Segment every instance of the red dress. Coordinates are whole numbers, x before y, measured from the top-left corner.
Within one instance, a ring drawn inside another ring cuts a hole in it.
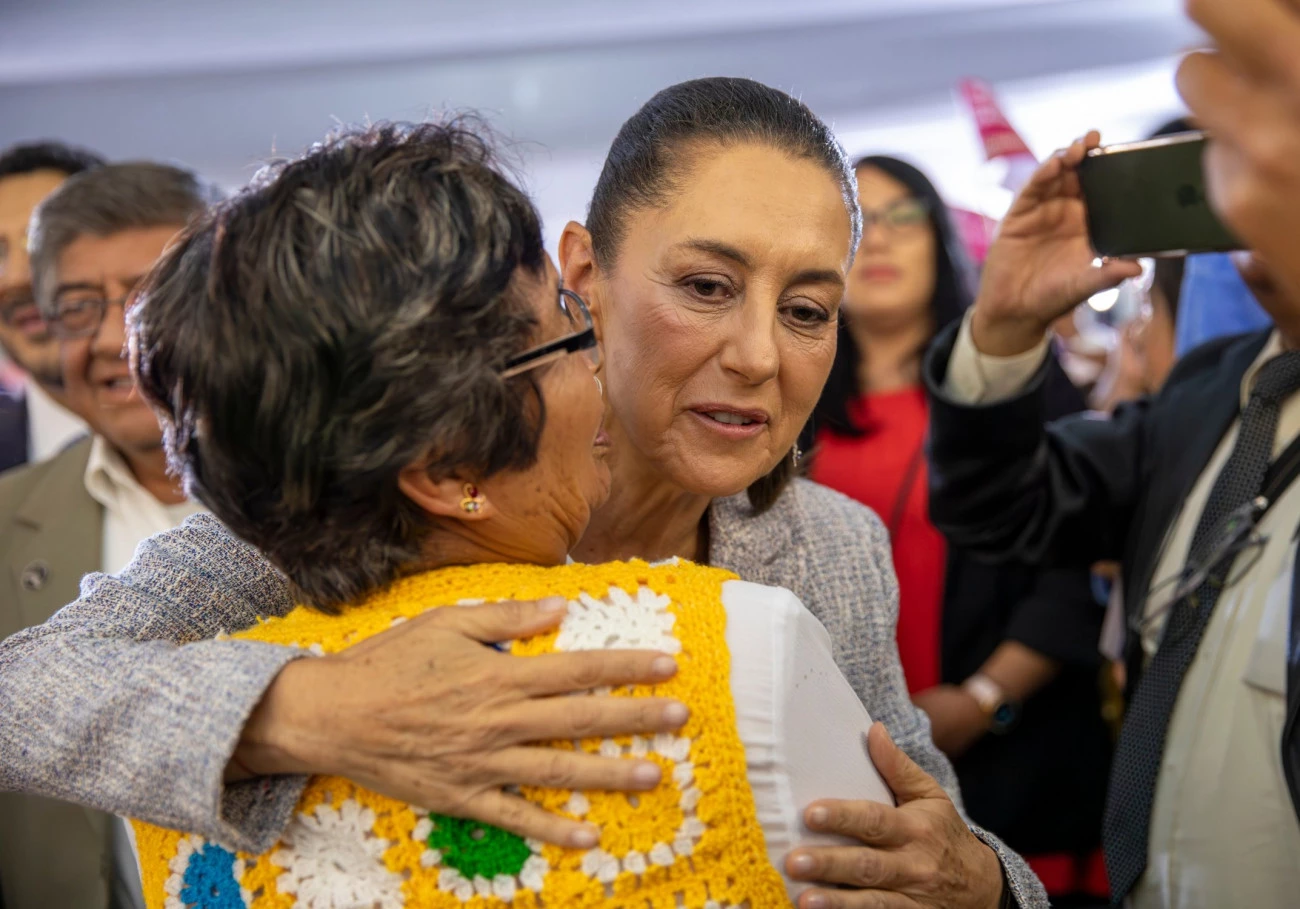
[[[867,434],[855,438],[824,431],[818,434],[810,472],[813,479],[870,506],[890,529],[894,564],[899,584],[900,608],[897,641],[910,694],[920,692],[940,683],[941,623],[946,562],[946,542],[928,518],[928,478],[923,446],[928,424],[928,407],[923,388],[916,386],[898,391],[864,396],[851,404],[849,413]]]

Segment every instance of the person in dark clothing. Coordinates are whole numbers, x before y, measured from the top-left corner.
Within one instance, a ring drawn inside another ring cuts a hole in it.
[[[910,693],[931,720],[935,743],[953,759],[971,814],[1015,843],[1045,883],[1055,905],[1094,905],[1106,898],[1105,877],[1099,856],[1101,817],[1111,743],[1101,712],[1098,642],[1103,612],[1092,597],[1087,569],[1040,571],[1021,565],[990,566],[959,547],[949,547],[929,519],[924,447],[928,410],[919,375],[923,351],[938,331],[960,320],[970,301],[968,268],[944,204],[930,181],[911,164],[875,155],[856,163],[865,230],[846,289],[836,361],[814,416],[816,432],[810,464],[811,478],[860,500],[878,512],[889,528],[900,589],[899,647]],[[1082,411],[1084,398],[1053,359],[1049,417]]]
[[[1110,419],[1071,417],[1045,425],[1048,325],[1094,293],[1140,273],[1136,262],[1094,261],[1075,169],[1100,140],[1094,132],[1044,164],[1013,205],[985,265],[982,288],[969,317],[940,335],[923,366],[931,402],[931,511],[936,524],[959,544],[986,556],[1064,568],[1112,559],[1123,567],[1128,705],[1114,760],[1102,830],[1113,901],[1136,907],[1293,907],[1300,882],[1300,663],[1287,655],[1300,652],[1300,577],[1295,570],[1300,484],[1300,301],[1278,272],[1247,255],[1237,265],[1277,327],[1208,343],[1183,357],[1156,395],[1118,408]]]

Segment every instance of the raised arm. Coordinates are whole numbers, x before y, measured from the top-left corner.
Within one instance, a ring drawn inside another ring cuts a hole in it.
[[[1136,263],[1116,260],[1096,265],[1088,234],[1086,211],[1076,170],[1088,150],[1100,144],[1093,132],[1044,163],[1014,202],[988,255],[977,299],[967,319],[938,338],[927,358],[923,374],[931,399],[931,517],[953,544],[992,557],[1083,568],[1097,559],[1117,558],[1141,484],[1137,467],[1147,409],[1144,403],[1120,408],[1109,421],[1074,417],[1049,427],[1047,339],[1051,325],[1093,294],[1141,272]]]
[[[984,404],[963,402],[944,381],[971,343],[967,325],[940,335],[926,360],[925,377],[931,400],[930,437],[930,515],[934,523],[954,545],[987,557],[1055,567],[1086,568],[1098,560],[1119,559],[1133,508],[1141,492],[1139,457],[1146,433],[1147,401],[1121,406],[1109,420],[1077,415],[1049,424],[1044,389],[1048,371],[1046,360],[1012,397]]]

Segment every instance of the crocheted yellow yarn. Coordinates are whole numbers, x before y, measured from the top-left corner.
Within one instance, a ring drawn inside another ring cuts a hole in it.
[[[559,631],[511,644],[512,653],[523,655],[611,646],[660,648],[678,652],[679,673],[663,685],[618,690],[617,695],[653,694],[681,699],[691,707],[691,718],[680,734],[552,743],[610,756],[638,755],[664,766],[664,779],[653,792],[637,794],[525,789],[524,797],[553,810],[591,821],[603,830],[595,850],[573,850],[527,841],[491,827],[435,815],[371,792],[340,778],[312,778],[280,843],[262,855],[236,855],[201,838],[134,822],[148,909],[337,909],[344,906],[542,909],[546,907],[607,907],[651,909],[789,906],[783,880],[768,859],[750,788],[730,690],[721,587],[733,574],[688,563],[655,566],[635,562],[553,567],[490,565],[442,570],[405,579],[335,618],[300,608],[236,636],[334,653],[440,604],[562,595],[571,603]]]

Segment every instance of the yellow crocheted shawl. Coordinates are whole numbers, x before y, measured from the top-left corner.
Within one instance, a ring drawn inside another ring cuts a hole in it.
[[[280,843],[262,855],[236,854],[199,837],[134,822],[148,909],[319,909],[416,907],[539,909],[543,907],[625,907],[631,909],[770,907],[789,905],[782,879],[768,859],[751,792],[731,695],[721,587],[733,574],[688,563],[655,566],[635,562],[553,567],[490,565],[439,570],[403,580],[335,618],[300,607],[283,618],[272,618],[236,636],[334,653],[439,604],[565,596],[571,604],[559,631],[511,644],[512,653],[524,655],[612,646],[663,649],[678,654],[679,674],[665,684],[615,691],[621,695],[650,694],[679,698],[691,707],[691,718],[680,734],[553,743],[611,756],[639,755],[664,766],[664,780],[654,791],[636,794],[523,789],[526,798],[555,811],[596,823],[603,832],[598,848],[584,851],[541,844],[477,823],[436,815],[366,790],[340,778],[312,778]]]

